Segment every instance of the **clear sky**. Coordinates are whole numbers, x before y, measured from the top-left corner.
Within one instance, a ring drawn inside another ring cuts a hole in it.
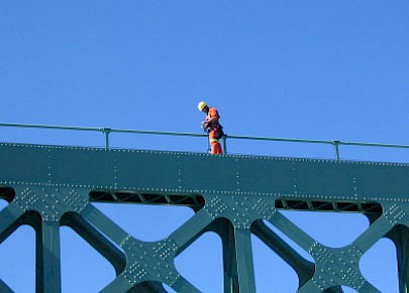
[[[70,0],[52,1],[4,0],[0,2],[0,76],[1,122],[99,127],[202,133],[200,123],[204,117],[196,108],[200,99],[218,108],[226,134],[237,135],[371,142],[409,145],[407,108],[409,104],[409,2],[404,0],[388,1],[372,0],[318,1],[214,1],[142,1]],[[62,229],[63,292],[97,292],[115,278],[113,268],[68,227]],[[136,237],[149,241],[163,239],[193,214],[189,209],[169,207],[164,208],[98,205],[100,209],[119,221]],[[22,226],[0,245],[0,277],[17,292],[34,292],[34,232],[30,227]],[[213,234],[207,233],[178,258],[177,268],[203,292],[222,292],[221,241]],[[369,224],[361,215],[341,215],[285,213],[288,217],[320,241],[330,246],[343,246],[354,240]],[[298,286],[294,271],[253,237],[257,292],[294,292]],[[365,276],[383,292],[397,292],[396,265],[393,246],[389,240],[382,240],[369,251],[361,268]],[[1,141],[99,146],[104,144],[103,134],[0,128]],[[332,146],[232,141],[228,145],[230,153],[244,154],[334,158]],[[208,146],[205,138],[170,138],[114,134],[111,138],[112,147],[124,147],[205,152]],[[341,147],[341,159],[409,162],[409,151]],[[322,227],[311,226],[310,217],[322,217]],[[5,201],[0,200],[0,209],[6,205]]]

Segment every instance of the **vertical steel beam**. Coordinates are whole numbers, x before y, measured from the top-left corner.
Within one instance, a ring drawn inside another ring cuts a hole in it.
[[[36,250],[36,263],[37,269],[36,292],[61,292],[61,279],[60,256],[60,239],[59,222],[55,221],[43,221],[39,230],[37,233]]]
[[[402,226],[396,226],[396,228],[390,233],[390,237],[395,244],[397,252],[398,271],[399,283],[399,293],[409,293],[409,228]]]
[[[255,284],[254,267],[253,257],[252,253],[251,234],[249,229],[239,229],[235,228],[234,232],[235,250],[238,278],[239,292],[256,292]]]
[[[229,293],[238,293],[239,289],[236,257],[235,253],[234,230],[232,225],[228,223],[223,223],[221,227],[217,230],[222,240],[223,257],[224,279],[224,292]]]

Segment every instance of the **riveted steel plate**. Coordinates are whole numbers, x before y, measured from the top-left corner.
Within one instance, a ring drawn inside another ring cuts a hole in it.
[[[115,182],[119,188],[143,189],[147,190],[170,189],[174,190],[179,188],[179,172],[180,166],[178,160],[178,155],[173,153],[168,153],[144,151],[115,151],[114,155],[115,177]]]
[[[49,174],[50,172],[48,161],[49,152],[49,148],[41,146],[10,144],[0,144],[0,182],[7,184],[8,182],[13,183],[20,183],[22,182],[35,184],[39,182],[47,182],[50,178]]]
[[[295,181],[297,193],[314,197],[314,195],[327,195],[336,196],[353,197],[355,193],[354,190],[355,167],[350,164],[346,164],[335,161],[327,160],[297,160],[294,165],[296,177]]]
[[[236,169],[236,162],[235,158],[222,156],[214,156],[207,154],[191,154],[183,156],[179,157],[180,173],[180,184],[182,189],[200,192],[233,192],[237,191],[237,181],[238,179]]]
[[[358,195],[362,196],[381,197],[385,195],[393,195],[396,197],[404,197],[409,198],[409,165],[405,164],[368,163],[358,163],[353,165],[354,171],[357,175],[355,184]]]
[[[311,199],[320,199],[334,197],[339,199],[366,200],[396,199],[398,197],[407,202],[409,193],[409,168],[407,164],[396,164],[306,159],[245,156],[214,156],[205,154],[129,150],[113,150],[86,148],[1,144],[0,149],[0,184],[23,183],[39,185],[63,185],[83,187],[117,189],[127,189],[159,192],[204,193],[270,195],[289,198],[307,197]]]
[[[50,172],[50,179],[52,184],[65,184],[89,186],[99,187],[114,186],[114,167],[113,154],[105,149],[68,148],[60,148],[56,147],[51,149],[48,160],[51,167]]]
[[[288,159],[260,157],[247,157],[244,156],[237,158],[235,169],[238,181],[237,187],[241,192],[272,193],[277,193],[290,194],[294,192],[295,176],[294,178],[295,172],[293,160]]]

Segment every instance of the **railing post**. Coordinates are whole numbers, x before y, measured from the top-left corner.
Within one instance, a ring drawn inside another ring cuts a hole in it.
[[[102,128],[102,131],[105,135],[105,148],[108,149],[109,149],[109,135],[111,131],[111,128]]]
[[[340,159],[339,151],[339,147],[340,141],[334,141],[332,142],[335,148],[335,150],[336,160],[339,161]]]
[[[223,135],[222,139],[223,141],[223,153],[226,154],[227,154],[227,135],[225,135],[227,134]]]

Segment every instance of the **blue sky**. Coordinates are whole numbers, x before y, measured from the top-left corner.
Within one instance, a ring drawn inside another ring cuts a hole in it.
[[[239,135],[372,142],[409,145],[407,108],[409,103],[409,3],[405,1],[275,1],[109,1],[17,1],[5,0],[0,3],[0,96],[2,108],[0,122],[100,127],[201,133],[200,124],[204,117],[195,107],[201,99],[218,108],[226,134]],[[29,227],[22,227],[0,246],[0,278],[9,282],[17,292],[34,292],[33,275],[27,272],[27,282],[9,275],[13,263],[28,261],[27,270],[34,265],[34,234]],[[39,130],[0,128],[1,141],[99,146],[104,142],[102,134]],[[243,154],[334,158],[332,146],[233,141],[229,142],[229,152]],[[171,138],[114,134],[111,138],[112,147],[124,147],[205,152],[208,144],[204,138]],[[198,280],[198,288],[206,292],[221,292],[221,276],[212,284],[200,284],[201,274],[221,273],[219,252],[210,252],[208,257],[199,256],[202,247],[221,248],[217,238],[210,234],[198,240],[196,257],[202,261],[205,272],[187,269],[180,269]],[[341,159],[408,162],[408,151],[341,147]],[[99,291],[101,287],[80,282],[81,274],[73,274],[70,264],[63,264],[63,292],[80,292],[74,287],[80,283],[82,292]],[[397,286],[390,269],[378,272],[374,269],[364,269],[373,283],[386,292],[397,292]],[[256,274],[281,261],[255,240]],[[91,254],[89,264],[84,270],[88,276],[91,269],[108,267],[105,273],[93,273],[92,280],[107,275],[103,281],[106,285],[114,271],[97,254]],[[368,225],[359,215],[341,215],[346,224],[339,228],[355,235],[356,222]],[[190,211],[183,209],[183,213],[172,208],[138,213],[147,216],[167,214],[171,220],[178,215],[191,216]],[[69,228],[64,228],[64,247],[86,247]],[[371,253],[388,253],[393,260],[393,248],[387,240]],[[319,234],[333,244],[339,238],[319,227],[313,234]],[[269,292],[270,285],[260,275],[256,281],[259,292]],[[136,207],[102,207],[114,217],[125,213],[117,211]],[[152,238],[163,238],[182,222],[175,223]],[[134,219],[136,213],[126,210],[125,224],[131,219],[136,222],[146,220]],[[294,292],[296,287],[289,285],[276,292]],[[9,258],[8,246],[16,248],[15,259]],[[338,223],[341,214],[322,222]],[[71,265],[77,271],[82,265],[78,262]],[[302,216],[289,214],[295,222]],[[143,235],[152,230],[142,226]],[[74,256],[64,258],[65,263],[78,253],[71,251]],[[192,257],[186,251],[186,262]],[[31,241],[18,241],[27,236]],[[30,255],[23,258],[21,251]],[[6,204],[0,200],[0,208]],[[273,261],[265,261],[267,255]]]

